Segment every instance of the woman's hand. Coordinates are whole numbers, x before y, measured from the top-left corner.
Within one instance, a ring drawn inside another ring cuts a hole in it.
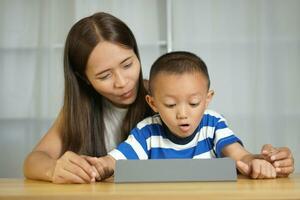
[[[261,152],[262,156],[268,161],[272,163],[276,170],[278,178],[279,177],[285,177],[289,176],[289,174],[293,173],[294,169],[294,159],[292,155],[292,153],[289,148],[285,147],[281,147],[277,148],[273,147],[271,144],[267,144],[263,146]]]
[[[83,158],[77,154],[73,152],[69,151],[67,151],[57,160],[53,171],[51,177],[52,175],[52,182],[55,183],[88,183],[95,182],[96,173],[92,166]]]
[[[115,164],[115,159],[108,155],[107,156],[96,158],[98,157],[83,156],[97,171],[96,181],[102,181],[108,178],[114,174]]]

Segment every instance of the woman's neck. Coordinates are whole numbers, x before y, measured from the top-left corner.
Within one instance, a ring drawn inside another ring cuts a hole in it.
[[[108,104],[113,107],[120,109],[128,109],[129,105],[119,104],[117,104],[105,98],[104,99],[105,103]]]

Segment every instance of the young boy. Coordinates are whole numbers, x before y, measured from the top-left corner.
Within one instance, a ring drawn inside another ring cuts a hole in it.
[[[247,152],[241,144],[241,142],[227,126],[226,121],[221,115],[211,110],[207,110],[208,105],[212,99],[214,92],[210,89],[210,81],[208,71],[204,62],[197,56],[188,52],[172,52],[164,55],[157,59],[151,68],[149,84],[150,94],[146,96],[146,100],[150,106],[157,114],[142,121],[132,130],[127,140],[120,144],[116,149],[109,152],[108,156],[100,158],[96,162],[91,159],[98,171],[102,180],[112,174],[115,167],[115,160],[124,159],[152,159],[191,158],[195,159],[229,157],[237,161],[238,170],[243,174],[253,178],[276,178],[276,170],[269,162]]]

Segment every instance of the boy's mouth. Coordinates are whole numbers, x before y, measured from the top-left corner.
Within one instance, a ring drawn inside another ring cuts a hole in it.
[[[190,129],[190,125],[188,124],[180,124],[179,127],[181,131],[186,132]]]

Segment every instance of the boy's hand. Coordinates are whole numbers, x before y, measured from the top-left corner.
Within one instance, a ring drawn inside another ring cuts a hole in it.
[[[265,159],[272,163],[276,170],[278,178],[279,177],[286,177],[294,171],[294,159],[291,152],[289,148],[285,147],[276,148],[274,147],[270,144],[267,144],[262,147],[261,153],[264,158]]]
[[[97,171],[96,180],[98,181],[102,181],[109,177],[113,175],[114,171],[115,161],[110,155],[102,157],[96,158],[98,157],[83,156],[96,170]]]
[[[272,164],[265,160],[259,159],[254,159],[246,163],[242,161],[237,161],[237,167],[240,172],[244,175],[245,175],[254,179],[277,178],[276,177],[276,171]]]

